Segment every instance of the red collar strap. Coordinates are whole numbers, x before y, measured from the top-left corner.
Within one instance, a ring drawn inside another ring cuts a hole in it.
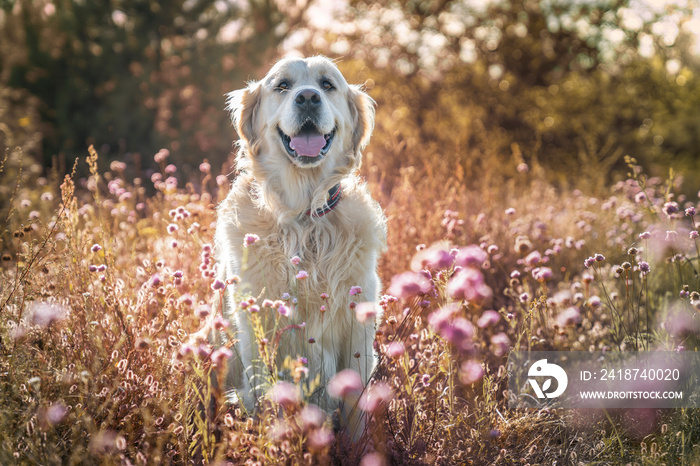
[[[341,197],[341,186],[339,182],[329,190],[327,194],[327,199],[325,205],[321,208],[316,209],[312,213],[311,209],[307,210],[306,215],[310,215],[314,217],[321,217],[325,215],[334,209],[338,203]]]

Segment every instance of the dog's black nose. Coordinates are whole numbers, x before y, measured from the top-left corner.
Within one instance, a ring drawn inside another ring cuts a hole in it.
[[[312,108],[317,106],[321,103],[321,99],[320,95],[316,90],[310,89],[303,89],[296,94],[295,101],[296,105],[302,108]]]

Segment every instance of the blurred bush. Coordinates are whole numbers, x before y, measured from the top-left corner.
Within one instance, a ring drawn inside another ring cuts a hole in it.
[[[234,133],[224,111],[226,93],[244,84],[261,64],[267,66],[286,29],[299,20],[303,9],[291,7],[281,12],[276,4],[266,1],[234,2],[207,0],[182,0],[164,3],[153,0],[115,0],[104,2],[72,0],[20,0],[3,4],[0,16],[0,86],[25,89],[39,100],[43,130],[43,161],[47,165],[55,154],[65,156],[69,167],[74,156],[85,154],[88,144],[94,144],[106,158],[119,158],[138,168],[149,163],[152,154],[162,147],[170,148],[176,160],[198,165],[204,157],[221,164],[230,152]],[[146,155],[149,160],[141,159],[138,154]]]
[[[381,173],[399,178],[397,167],[413,166],[419,169],[445,167],[447,175],[455,174],[456,164],[466,176],[478,179],[513,176],[517,167],[545,176],[550,181],[599,189],[612,177],[625,174],[624,155],[632,155],[657,174],[666,174],[670,166],[698,170],[698,134],[695,130],[700,113],[697,73],[699,62],[695,45],[700,22],[689,10],[627,1],[561,2],[518,0],[511,2],[379,2],[351,1],[340,27],[321,28],[320,50],[348,57],[340,65],[351,81],[370,79],[371,93],[379,105],[378,128],[370,148]]]

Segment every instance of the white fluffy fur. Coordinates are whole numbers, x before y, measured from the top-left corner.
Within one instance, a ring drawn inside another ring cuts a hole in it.
[[[325,394],[325,384],[337,372],[346,368],[359,370],[366,384],[375,365],[373,347],[375,323],[359,324],[349,306],[350,301],[377,301],[381,286],[377,273],[377,262],[386,242],[386,220],[380,207],[356,174],[361,162],[361,150],[367,145],[373,127],[374,102],[356,86],[348,85],[334,63],[322,56],[305,59],[286,59],[277,63],[263,79],[229,95],[229,107],[240,138],[237,164],[241,172],[227,197],[218,208],[216,247],[222,275],[242,278],[236,294],[255,295],[277,300],[286,292],[299,297],[296,312],[278,323],[278,329],[292,323],[306,322],[305,332],[287,331],[281,341],[278,356],[308,357],[309,381],[322,373],[324,377],[315,401],[330,411],[337,406]],[[287,154],[277,131],[278,127],[290,135],[299,130],[293,102],[295,91],[302,87],[315,89],[322,95],[319,127],[324,133],[336,128],[334,141],[326,156],[310,165],[300,164]],[[239,341],[236,345],[242,364],[230,364],[227,388],[235,387],[249,410],[254,409],[256,397],[260,395],[253,372],[260,374],[259,351],[248,313],[238,310],[229,286],[224,315],[235,323]],[[332,211],[321,217],[308,216],[306,212],[323,206],[329,189],[340,181],[343,197]],[[290,260],[295,255],[302,259],[298,268],[308,272],[308,278],[298,282],[295,277],[297,270]],[[247,250],[242,246],[247,233],[259,235],[261,241]],[[284,77],[292,87],[288,92],[274,89]],[[332,80],[335,90],[324,90],[320,84],[324,77]],[[348,290],[358,284],[364,293],[351,298]],[[323,303],[328,309],[322,322],[320,308]],[[328,293],[330,299],[325,303],[320,297],[321,293]],[[308,344],[308,338],[315,338],[316,344]],[[345,406],[343,418],[349,417]]]

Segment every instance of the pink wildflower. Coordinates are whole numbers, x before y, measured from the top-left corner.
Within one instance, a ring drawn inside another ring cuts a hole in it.
[[[286,408],[290,408],[297,405],[302,400],[297,386],[289,382],[283,381],[279,381],[271,390],[271,398],[273,402],[277,403]]]
[[[302,280],[308,278],[308,276],[309,276],[307,272],[303,270],[300,270],[296,275],[296,279],[298,280]]]
[[[324,426],[318,429],[313,430],[307,437],[307,443],[310,450],[315,451],[319,451],[323,450],[328,447],[332,444],[335,437],[330,429]]]
[[[492,350],[495,356],[500,357],[504,355],[508,352],[511,343],[509,337],[504,333],[502,332],[492,336],[490,340],[492,345]]]
[[[255,244],[260,240],[259,236],[255,234],[246,234],[244,237],[244,247],[246,248]]]
[[[387,346],[386,351],[386,355],[392,358],[397,358],[401,356],[405,353],[406,349],[403,343],[399,341],[393,341]]]
[[[479,304],[484,302],[490,299],[492,295],[492,290],[484,282],[483,274],[478,270],[470,268],[466,268],[459,271],[456,275],[452,277],[447,285],[446,290],[449,296],[455,299],[462,299]]]
[[[333,377],[328,384],[328,393],[335,398],[344,398],[351,394],[361,392],[363,388],[361,377],[357,372],[351,369],[344,369]]]
[[[482,379],[484,374],[483,366],[478,362],[471,360],[463,362],[460,368],[459,374],[459,378],[462,383],[466,385],[470,385]]]
[[[455,258],[455,264],[464,267],[481,267],[484,262],[488,260],[488,253],[476,245],[470,245],[459,249]]]
[[[377,304],[373,302],[363,302],[358,304],[357,304],[355,312],[357,321],[363,324],[369,321],[373,321],[378,314]]]
[[[446,243],[442,242],[431,245],[429,248],[420,250],[413,256],[411,263],[411,270],[417,272],[423,269],[437,270],[444,269],[451,267],[454,261],[452,256],[447,248]]]
[[[222,368],[233,355],[233,352],[229,349],[225,347],[221,347],[213,352],[211,355],[212,362],[215,367]]]
[[[432,285],[427,277],[415,272],[404,272],[392,277],[391,284],[387,292],[392,295],[400,298],[404,298],[415,295],[429,293],[432,289]]]
[[[377,382],[367,388],[362,395],[358,403],[359,408],[366,412],[371,413],[375,412],[383,402],[387,402],[393,397],[393,392],[391,388],[387,383],[381,382]]]
[[[485,328],[492,327],[498,324],[500,320],[500,314],[493,310],[488,310],[483,312],[477,322],[477,326],[480,328]]]

